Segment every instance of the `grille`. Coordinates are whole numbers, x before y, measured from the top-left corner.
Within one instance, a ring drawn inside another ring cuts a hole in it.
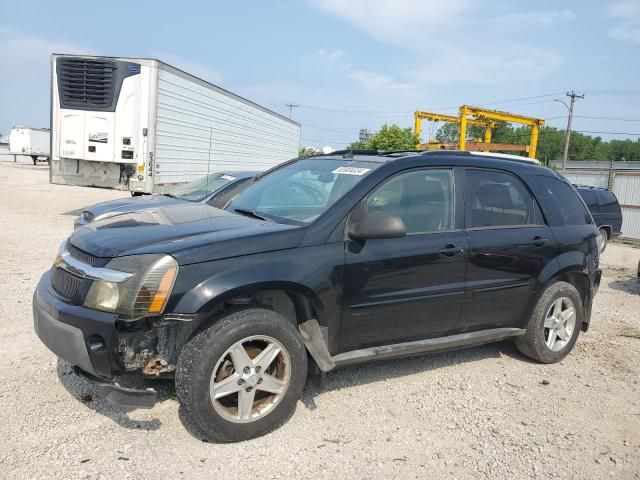
[[[80,261],[89,265],[94,266],[99,262],[100,262],[100,258],[87,253],[77,248],[69,243],[67,243],[67,249],[72,257]]]
[[[113,61],[97,59],[69,58],[60,58],[58,62],[58,79],[61,103],[63,107],[109,108],[113,101],[117,72],[117,64]]]
[[[68,299],[72,299],[78,292],[81,283],[81,279],[60,268],[54,268],[52,276],[52,286],[55,291],[62,296]]]

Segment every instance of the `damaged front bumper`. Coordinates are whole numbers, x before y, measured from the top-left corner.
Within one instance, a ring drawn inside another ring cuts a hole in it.
[[[116,378],[125,374],[133,374],[141,377],[154,378],[170,376],[174,372],[179,348],[186,342],[194,327],[193,322],[156,320],[142,321],[135,325],[124,324],[118,321],[117,315],[98,311],[65,302],[51,289],[50,272],[41,277],[33,298],[34,329],[41,341],[57,356],[75,367],[77,372],[95,384],[99,392],[110,402],[129,408],[151,408],[156,400],[156,392],[152,389],[139,389],[123,387],[117,383]]]
[[[81,376],[95,385],[97,391],[108,401],[116,405],[123,407],[137,409],[147,409],[151,408],[155,405],[157,397],[156,391],[151,388],[140,389],[124,387],[115,382],[110,382],[94,376],[75,366],[74,371]]]

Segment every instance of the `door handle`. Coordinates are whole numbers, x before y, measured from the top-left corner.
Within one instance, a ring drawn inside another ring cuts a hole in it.
[[[531,244],[537,247],[540,247],[549,243],[549,240],[550,239],[537,236],[531,241]]]
[[[460,247],[456,247],[456,246],[452,244],[448,244],[443,248],[439,250],[439,253],[446,256],[450,257],[462,254],[464,250]]]

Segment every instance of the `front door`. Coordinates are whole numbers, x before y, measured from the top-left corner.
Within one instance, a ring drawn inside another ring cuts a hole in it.
[[[467,258],[467,245],[466,234],[462,228],[462,209],[461,191],[456,195],[454,169],[415,169],[398,174],[385,182],[365,198],[351,214],[349,222],[355,222],[367,213],[378,210],[402,218],[407,230],[407,236],[390,239],[369,239],[363,242],[347,240],[345,244],[345,267],[343,309],[340,346],[342,352],[362,348],[422,339],[445,335],[455,326],[464,295],[464,281]]]

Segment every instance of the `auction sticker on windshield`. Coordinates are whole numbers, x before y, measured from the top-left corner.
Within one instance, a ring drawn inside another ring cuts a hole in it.
[[[361,176],[371,170],[369,168],[347,167],[340,167],[330,172],[334,174],[339,174],[354,175]]]
[[[226,180],[231,181],[235,180],[236,178],[230,175],[223,174],[222,176],[221,174],[221,178]]]

